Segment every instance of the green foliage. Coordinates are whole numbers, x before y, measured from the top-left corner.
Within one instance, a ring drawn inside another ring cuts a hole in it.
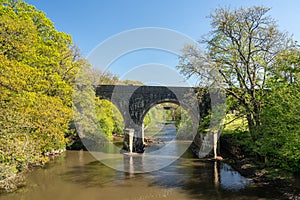
[[[276,168],[295,173],[300,173],[300,101],[299,78],[299,51],[294,50],[289,52],[285,51],[276,57],[277,66],[272,69],[272,76],[269,78],[267,94],[264,98],[265,103],[261,111],[261,125],[257,132],[259,134],[259,138],[253,142],[249,138],[247,135],[248,131],[245,130],[240,120],[236,120],[229,124],[225,127],[223,136],[237,144],[250,156],[258,156],[259,160],[263,162],[265,166],[272,169]],[[230,121],[233,116],[227,115],[227,121]]]
[[[140,86],[144,85],[142,82],[133,80],[125,80],[120,83],[121,84],[124,85],[122,84],[127,85],[135,85]]]
[[[139,81],[133,80],[119,80],[119,79],[116,74],[113,73],[109,71],[103,71],[94,69],[93,74],[94,76],[95,74],[94,80],[95,78],[94,84],[97,85],[135,85],[139,86],[143,85],[143,83]]]
[[[152,122],[150,114],[150,112],[148,112],[145,117],[143,123],[144,123],[144,127],[148,127],[151,123]]]
[[[65,148],[67,140],[64,135],[69,134],[69,123],[71,119],[72,92],[76,74],[80,70],[81,66],[77,53],[72,47],[72,43],[70,35],[57,31],[51,21],[47,18],[43,12],[39,11],[34,7],[22,1],[6,0],[2,0],[0,6],[0,108],[0,175],[1,179],[5,179],[13,173],[21,171],[27,168],[29,164],[42,164],[48,160],[44,158],[43,153]],[[11,166],[9,173],[1,168],[5,166]]]
[[[295,48],[291,50],[285,50],[280,53],[276,58],[276,65],[277,66],[272,69],[272,76],[273,84],[285,82],[285,83],[294,84],[298,84],[299,86],[300,74],[300,50]]]
[[[261,156],[265,158],[265,165],[275,168],[279,168],[296,173],[300,173],[300,92],[299,77],[300,51],[296,49],[289,51],[284,51],[276,57],[276,66],[272,70],[272,75],[268,82],[268,92],[265,98],[266,104],[262,109],[261,115],[262,121],[262,125],[258,133],[262,136],[256,141],[254,150]]]
[[[192,138],[193,135],[190,133],[194,133],[193,128],[195,126],[188,112],[185,110],[180,106],[178,106],[175,110],[175,123],[177,130],[177,139],[187,139],[185,140],[192,139]]]
[[[221,137],[222,137],[228,141],[230,141],[230,144],[236,145],[238,147],[243,151],[239,153],[243,153],[249,156],[255,156],[253,140],[252,139],[248,129],[248,124],[246,119],[244,115],[231,114],[227,114],[225,118],[224,127]]]
[[[0,11],[0,188],[7,188],[5,180],[16,173],[27,169],[30,164],[44,164],[48,159],[44,157],[45,153],[66,148],[66,144],[70,142],[68,138],[72,138],[75,131],[83,137],[100,135],[110,140],[113,133],[121,133],[123,129],[123,120],[116,107],[107,101],[96,99],[93,84],[114,84],[119,82],[118,78],[109,72],[105,73],[96,80],[96,73],[91,72],[91,65],[84,59],[80,58],[77,47],[72,46],[71,36],[65,33],[56,30],[53,23],[43,12],[20,0],[0,0]]]
[[[117,83],[118,85],[119,81],[118,77],[114,74],[108,71],[104,71],[106,72],[98,72],[98,75],[100,75],[99,82],[98,84],[116,85]]]
[[[234,108],[244,113],[247,119],[250,133],[254,142],[259,136],[257,133],[261,124],[260,113],[264,103],[265,88],[272,72],[276,65],[276,56],[280,54],[283,50],[289,51],[295,43],[286,33],[279,31],[276,22],[267,14],[270,9],[265,7],[255,6],[251,7],[233,9],[227,8],[218,8],[210,16],[212,30],[206,35],[202,41],[207,47],[207,51],[202,51],[193,46],[186,46],[183,50],[184,53],[178,66],[182,73],[188,77],[195,76],[202,81],[202,86],[212,83],[216,84],[235,100]],[[218,73],[214,77],[210,76],[216,72]]]
[[[146,137],[154,137],[155,135],[156,134],[160,132],[162,128],[162,124],[168,122],[167,119],[167,114],[165,108],[164,110],[164,106],[169,106],[169,104],[167,103],[161,103],[163,104],[158,104],[154,106],[149,110],[144,118],[144,125],[146,132]]]
[[[96,103],[96,107],[97,119],[100,125],[102,131],[107,139],[112,139],[112,134],[119,134],[123,132],[123,119],[119,111],[118,110],[110,101],[106,100],[102,100],[98,98],[97,97]]]
[[[248,131],[248,126],[246,117],[244,115],[232,114],[227,114],[225,118],[224,127],[224,131],[228,130],[229,131]]]
[[[165,104],[159,104],[157,105],[156,105],[149,110],[144,118],[144,126],[145,128],[149,126],[154,126],[158,123],[165,123],[166,115],[164,108],[163,110],[163,105]]]
[[[97,114],[95,110],[96,99],[94,90],[92,86],[93,74],[90,69],[90,65],[84,60],[79,60],[82,66],[78,73],[74,87],[74,91],[72,96],[73,100],[73,111],[74,117],[73,115],[74,124],[76,124],[76,132],[81,138],[91,136],[95,134],[100,131],[100,127],[97,123]]]
[[[287,33],[279,31],[276,21],[267,14],[270,9],[265,7],[254,6],[245,8],[232,9],[228,8],[218,8],[210,16],[212,30],[206,35],[202,41],[207,47],[207,51],[201,51],[193,46],[185,46],[178,67],[186,77],[195,76],[201,80],[200,84],[214,82],[228,94],[227,110],[231,111],[235,110],[241,117],[246,117],[248,130],[244,126],[240,127],[229,123],[224,132],[236,138],[236,142],[243,145],[245,149],[255,152],[258,158],[265,161],[267,165],[295,172],[300,172],[300,123],[300,95],[299,91],[300,67],[300,52],[296,43]],[[202,119],[199,132],[205,132],[210,121],[209,115]],[[210,77],[212,68],[218,72],[218,76]],[[252,138],[249,142],[249,133]]]
[[[119,134],[123,133],[123,119],[121,114],[115,106],[111,102],[107,100],[101,99],[95,96],[95,92],[92,84],[98,84],[99,79],[102,84],[111,84],[115,81],[110,79],[115,76],[111,76],[111,73],[104,74],[99,72],[91,71],[90,65],[84,60],[81,60],[82,63],[81,66],[85,66],[79,72],[76,79],[73,96],[73,100],[74,104],[73,108],[74,116],[74,122],[76,125],[77,133],[81,139],[85,138],[85,139],[94,141],[101,140],[111,140],[113,134]]]
[[[270,166],[282,168],[294,172],[300,172],[300,94],[299,87],[295,84],[278,84],[273,87],[266,98],[268,104],[262,109],[262,125],[260,130],[261,138],[256,141],[256,150],[259,155],[266,157],[267,162],[266,164]]]

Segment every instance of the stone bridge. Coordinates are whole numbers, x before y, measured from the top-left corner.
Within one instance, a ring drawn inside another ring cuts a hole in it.
[[[124,121],[125,129],[129,129],[134,130],[133,145],[132,152],[143,152],[144,148],[144,128],[143,121],[145,116],[150,109],[154,106],[158,104],[167,102],[172,103],[179,105],[185,109],[189,114],[194,124],[198,124],[199,122],[200,113],[207,112],[207,105],[199,104],[195,94],[197,90],[196,88],[186,87],[175,87],[153,86],[144,86],[122,85],[100,85],[95,88],[96,92],[96,96],[111,101],[119,110],[123,117]],[[209,101],[209,97],[204,95],[202,102],[206,102],[206,104],[210,105]],[[124,148],[129,150],[129,146],[124,141]]]

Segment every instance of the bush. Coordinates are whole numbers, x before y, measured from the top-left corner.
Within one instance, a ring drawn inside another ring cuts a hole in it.
[[[279,85],[272,90],[267,97],[267,105],[262,110],[261,116],[262,118],[262,125],[260,129],[260,138],[256,142],[256,150],[258,154],[266,157],[266,163],[268,166],[281,168],[296,173],[300,173],[300,95],[299,88],[295,85],[291,84],[289,85]]]

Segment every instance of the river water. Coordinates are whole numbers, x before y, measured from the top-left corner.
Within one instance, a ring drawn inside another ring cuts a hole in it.
[[[278,192],[266,186],[261,186],[246,179],[228,165],[224,163],[210,161],[200,160],[194,157],[192,153],[188,150],[182,157],[162,169],[146,173],[133,174],[112,169],[103,164],[93,157],[89,152],[83,151],[67,151],[62,155],[54,159],[44,167],[35,169],[26,176],[26,186],[13,193],[0,195],[0,200],[63,200],[67,199],[78,200],[100,200],[104,199],[111,200],[118,199],[127,200],[178,199],[182,200],[197,199],[201,199],[205,200],[212,199],[243,199],[247,200],[268,199],[280,199]]]

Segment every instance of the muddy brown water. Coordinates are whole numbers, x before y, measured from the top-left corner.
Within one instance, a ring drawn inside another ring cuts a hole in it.
[[[166,167],[152,172],[136,174],[132,174],[116,170],[106,166],[93,157],[88,151],[68,151],[56,158],[44,167],[35,169],[26,176],[26,186],[13,193],[0,195],[0,200],[66,200],[70,199],[75,200],[120,200],[150,200],[159,199],[172,200],[176,199],[180,200],[201,199],[205,200],[212,199],[236,199],[251,200],[281,199],[278,192],[267,186],[260,186],[243,177],[228,165],[224,163],[199,160],[189,151]]]

